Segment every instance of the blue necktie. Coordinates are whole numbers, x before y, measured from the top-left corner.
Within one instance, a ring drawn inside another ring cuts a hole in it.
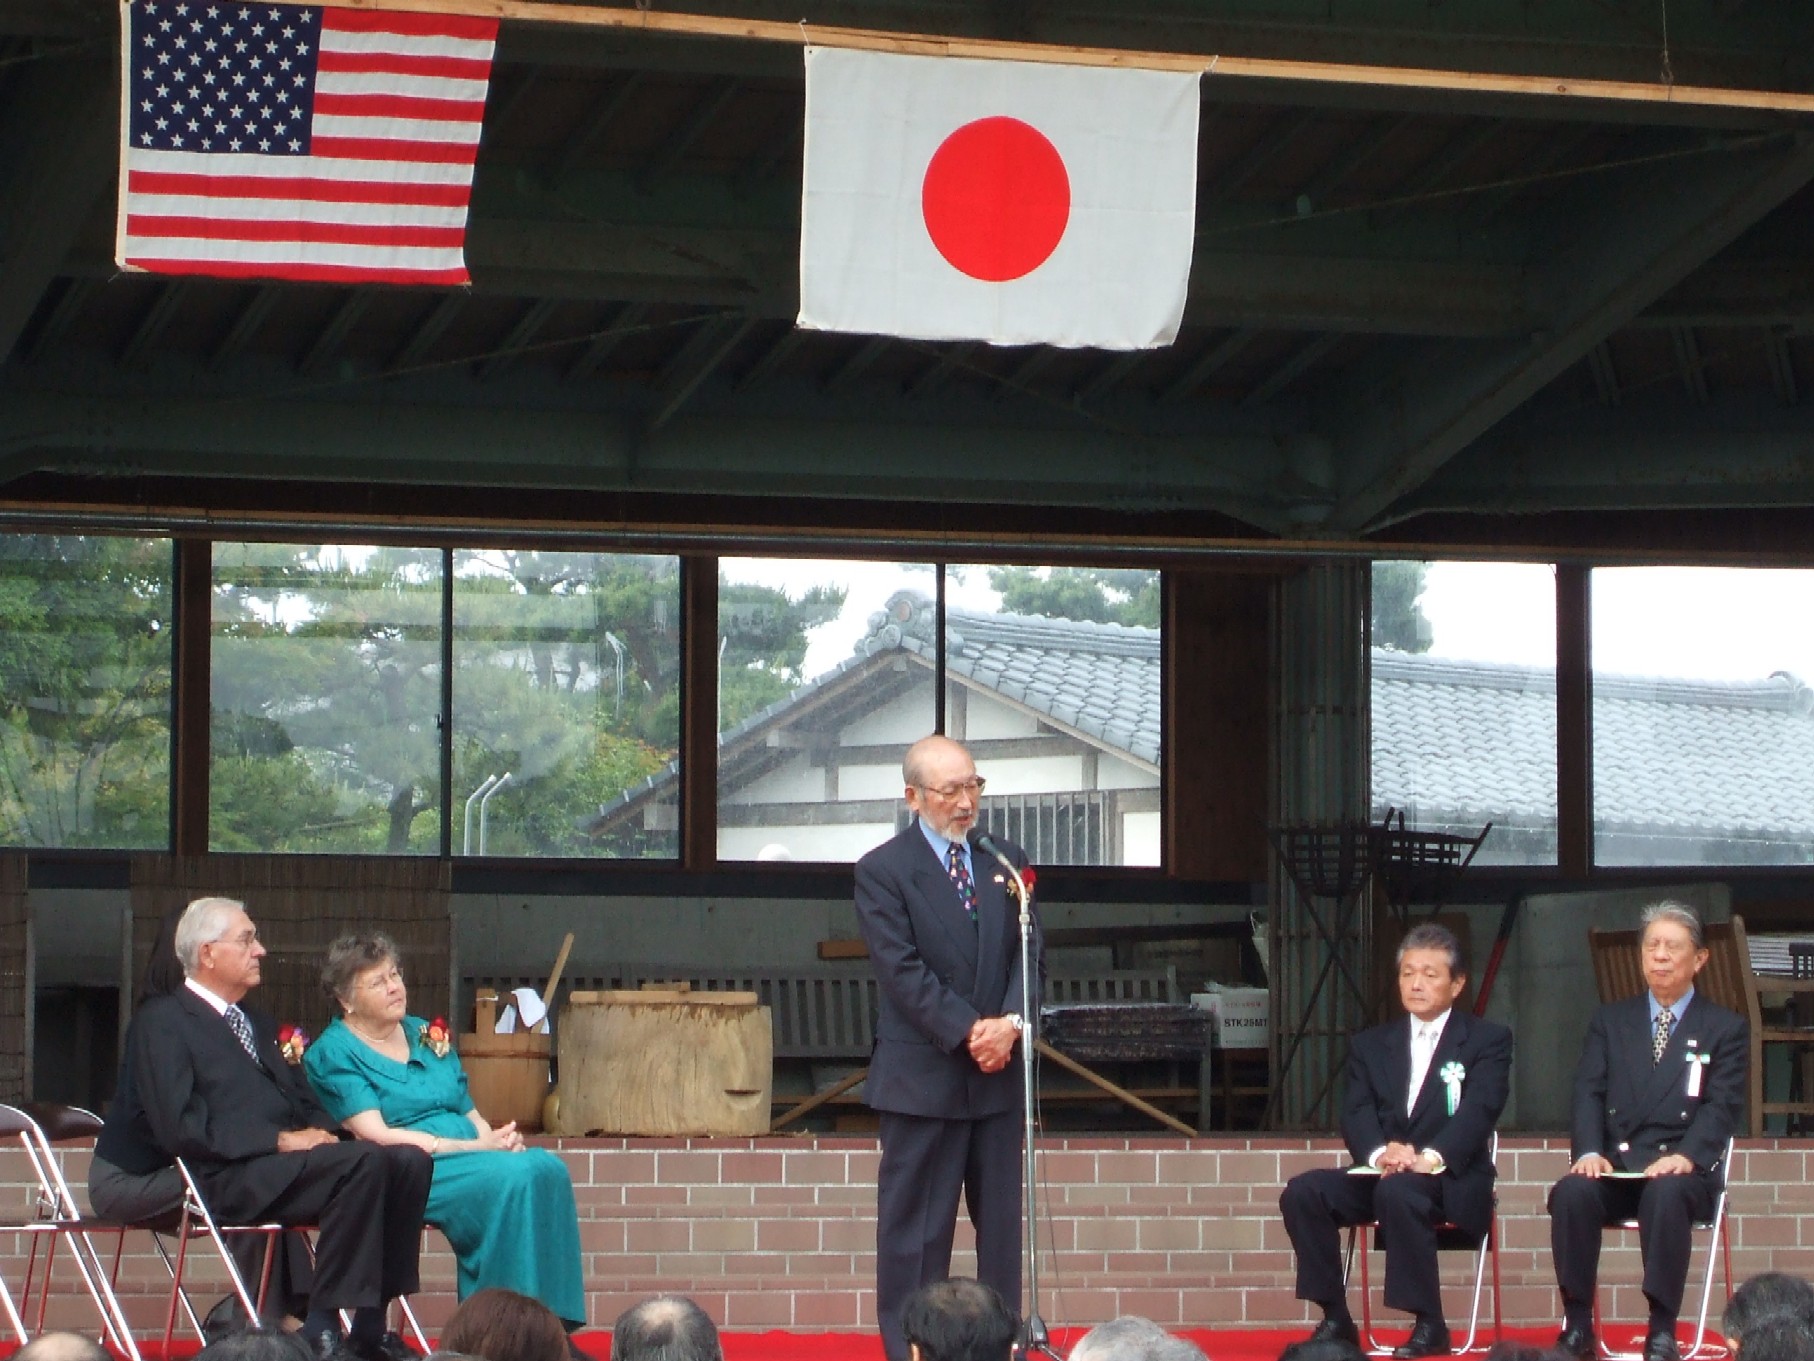
[[[969,868],[965,862],[960,844],[952,841],[948,848],[948,871],[968,916],[974,923],[977,907],[976,888]]]

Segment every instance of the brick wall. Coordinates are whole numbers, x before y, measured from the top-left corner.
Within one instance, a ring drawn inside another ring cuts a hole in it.
[[[580,1207],[591,1320],[606,1327],[624,1306],[656,1290],[683,1290],[732,1329],[853,1329],[873,1323],[873,1211],[877,1148],[869,1138],[801,1137],[716,1140],[550,1140],[571,1169]],[[1308,1318],[1292,1294],[1292,1256],[1275,1208],[1281,1180],[1304,1168],[1330,1165],[1338,1146],[1327,1140],[1215,1137],[1196,1139],[1071,1137],[1043,1143],[1042,1314],[1056,1328],[1134,1311],[1170,1326],[1289,1327]],[[1736,1280],[1772,1267],[1814,1277],[1814,1202],[1805,1189],[1814,1170],[1814,1142],[1765,1139],[1740,1143],[1734,1186],[1733,1260]],[[1560,1139],[1514,1138],[1501,1147],[1502,1266],[1507,1323],[1545,1325],[1557,1317],[1543,1195],[1567,1161]],[[129,1238],[121,1279],[135,1318],[146,1332],[162,1328],[162,1271],[140,1234]],[[1634,1235],[1618,1235],[1604,1257],[1602,1302],[1609,1318],[1642,1320]],[[419,1312],[431,1328],[452,1309],[453,1270],[443,1242],[432,1233]],[[21,1154],[0,1154],[0,1214],[26,1213],[29,1171]],[[1444,1255],[1450,1324],[1464,1323],[1471,1257]],[[89,1315],[65,1261],[50,1319],[87,1328]],[[0,1269],[17,1292],[23,1264],[18,1236],[0,1236]],[[87,1152],[67,1152],[67,1174],[79,1189],[86,1172]],[[957,1272],[973,1269],[967,1226],[960,1224]]]

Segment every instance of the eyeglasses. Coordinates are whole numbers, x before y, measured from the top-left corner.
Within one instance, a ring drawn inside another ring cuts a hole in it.
[[[393,984],[401,984],[405,982],[404,975],[398,970],[394,968],[358,986],[373,992],[381,992],[386,990]]]
[[[215,943],[226,944],[249,950],[258,940],[258,934],[255,928],[235,935],[219,937]]]
[[[981,796],[986,788],[986,780],[981,777],[973,777],[967,780],[940,787],[919,786],[922,792],[935,795],[942,799],[949,800],[957,798],[962,793],[967,792],[976,796]]]

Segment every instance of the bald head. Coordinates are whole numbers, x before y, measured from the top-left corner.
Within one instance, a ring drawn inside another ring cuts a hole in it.
[[[111,1361],[109,1354],[92,1340],[70,1332],[50,1332],[41,1335],[14,1354],[23,1361]]]
[[[723,1354],[715,1324],[695,1302],[683,1295],[656,1295],[628,1309],[617,1320],[613,1328],[611,1349],[613,1361],[722,1361]]]
[[[962,841],[976,822],[982,790],[971,755],[960,743],[936,733],[913,743],[903,761],[906,803],[920,821],[938,835],[952,842]]]

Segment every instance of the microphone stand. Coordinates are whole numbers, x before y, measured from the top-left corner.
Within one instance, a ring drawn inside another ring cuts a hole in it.
[[[994,845],[982,847],[1011,875],[1012,893],[1017,902],[1022,972],[1022,1034],[1025,1257],[1029,1304],[1021,1332],[1020,1353],[1022,1357],[1044,1356],[1056,1361],[1064,1360],[1054,1348],[1046,1325],[1039,1312],[1034,1098],[1035,1086],[1033,1066],[1038,1020],[1034,980],[1033,923],[1030,891],[1014,863]]]

